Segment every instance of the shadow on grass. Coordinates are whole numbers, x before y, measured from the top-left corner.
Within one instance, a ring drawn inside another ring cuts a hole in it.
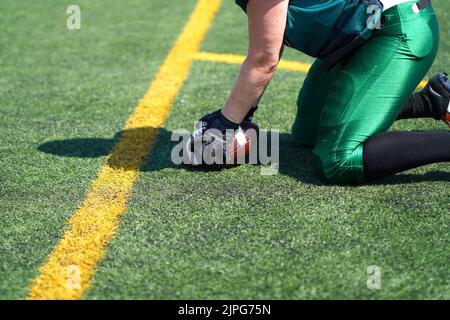
[[[205,170],[188,168],[184,166],[177,166],[171,160],[171,154],[173,147],[178,143],[171,141],[172,132],[168,131],[163,128],[159,129],[153,128],[138,128],[119,132],[112,139],[92,138],[81,138],[51,141],[38,146],[38,150],[46,153],[64,157],[95,158],[113,154],[108,159],[109,164],[113,167],[128,169],[136,169],[140,167],[140,171],[157,171],[168,168],[188,170],[194,173],[206,172]],[[316,177],[313,166],[313,159],[311,153],[311,148],[304,147],[295,143],[290,134],[280,133],[280,165],[279,170],[280,174],[288,176],[307,184],[318,185],[327,185]],[[366,185],[391,185],[439,181],[450,181],[450,173],[445,171],[432,171],[425,174],[413,174],[406,173],[389,177]],[[141,160],[153,139],[156,139],[151,152],[147,159]],[[130,142],[126,144],[119,142],[125,140]]]

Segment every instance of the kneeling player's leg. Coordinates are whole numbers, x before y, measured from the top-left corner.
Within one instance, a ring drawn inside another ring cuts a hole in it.
[[[438,27],[432,6],[422,10],[419,14],[413,13],[410,2],[386,12],[388,25],[376,31],[373,37],[362,47],[355,52],[333,82],[333,88],[330,92],[321,116],[318,141],[313,151],[318,172],[331,183],[359,183],[368,178],[380,177],[424,164],[450,160],[450,148],[442,147],[450,143],[450,133],[409,133],[409,138],[417,143],[417,148],[409,148],[407,152],[399,150],[404,140],[405,133],[379,134],[388,130],[410,95],[429,69],[436,55],[438,43]],[[376,168],[380,161],[379,157],[370,156],[376,153],[395,153],[394,157],[384,158],[384,168]],[[424,160],[423,153],[427,155]]]
[[[433,163],[446,162],[450,161],[450,131],[437,131],[435,132],[386,132],[374,136],[364,143],[364,161],[365,179],[368,181],[377,179],[414,168]]]
[[[307,75],[298,96],[297,103],[298,108],[296,118],[292,128],[292,134],[295,140],[300,143],[307,146],[315,146],[319,128],[319,119],[330,89],[332,83],[335,77],[338,73],[340,69],[340,65],[338,65],[329,72],[323,71],[321,67],[323,60],[317,59],[312,66]]]

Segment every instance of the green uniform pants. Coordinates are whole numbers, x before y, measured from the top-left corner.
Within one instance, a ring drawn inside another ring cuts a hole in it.
[[[360,183],[364,181],[363,154],[363,144],[369,137],[388,130],[397,117],[401,109],[430,68],[436,56],[439,40],[439,30],[437,20],[432,5],[416,13],[412,10],[413,1],[387,10],[384,14],[382,29],[376,30],[366,44],[341,61],[337,66],[328,72],[320,70],[321,60],[316,60],[307,76],[298,98],[298,112],[293,128],[293,135],[300,143],[314,147],[313,151],[315,166],[319,175],[331,183],[342,184]]]

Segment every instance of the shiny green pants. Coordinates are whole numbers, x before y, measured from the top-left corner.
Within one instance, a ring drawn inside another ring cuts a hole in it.
[[[439,29],[434,10],[431,5],[416,14],[412,9],[413,2],[408,2],[385,11],[381,29],[376,30],[368,42],[327,72],[320,69],[321,60],[316,60],[306,78],[298,99],[298,113],[292,130],[294,138],[304,145],[312,146],[316,170],[321,177],[332,183],[339,184],[355,184],[364,182],[363,153],[363,144],[369,137],[388,130],[396,119],[399,112],[432,65],[436,56],[439,40]]]

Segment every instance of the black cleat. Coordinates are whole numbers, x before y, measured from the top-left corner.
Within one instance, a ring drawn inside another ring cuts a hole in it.
[[[435,107],[439,108],[439,116],[434,118],[443,120],[446,124],[450,126],[450,81],[447,73],[439,73],[430,78],[428,83],[422,91],[422,92],[431,102]]]

